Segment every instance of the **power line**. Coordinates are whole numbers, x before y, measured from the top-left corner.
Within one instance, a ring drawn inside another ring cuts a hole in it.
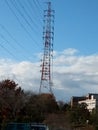
[[[43,27],[42,22],[42,18],[41,20],[38,16],[34,15],[37,14],[35,13],[39,11],[34,10],[33,6],[29,3],[29,0],[28,1],[24,1],[25,6],[26,4],[26,9],[28,10],[26,10],[28,13],[29,15],[31,12],[32,16],[33,17],[30,16],[32,20],[35,25],[37,31],[38,33],[38,28],[41,29],[42,29],[42,25]],[[39,25],[39,23],[40,23],[40,24]]]
[[[42,22],[41,19],[44,19],[41,17],[41,15],[39,15],[40,13],[38,13],[38,9],[37,8],[32,8],[33,7],[35,6],[36,7],[36,5],[35,2],[33,1],[34,5],[32,3],[30,0],[28,0],[28,3],[31,8],[31,9],[34,9],[32,11],[35,12],[37,16],[36,18],[38,18],[38,21],[40,21],[40,23],[43,26],[43,24]],[[34,11],[35,10],[35,11]]]
[[[28,51],[24,48],[25,47],[21,45],[11,34],[4,26],[0,24],[0,26],[10,37],[21,49],[22,47],[22,51],[24,50]],[[28,57],[23,56],[26,58]]]
[[[37,3],[41,10],[44,10],[39,1],[40,0],[36,0]]]
[[[10,33],[4,26],[0,24],[0,27],[12,38],[12,40],[16,42],[18,46],[25,49],[24,46],[23,46],[16,41],[16,40]]]
[[[20,25],[25,31],[29,36],[31,38],[32,40],[32,38],[29,32],[26,28],[22,23],[19,18],[16,14],[15,12],[10,5],[7,0],[5,0],[6,3],[13,14],[16,18]]]
[[[18,1],[18,3],[21,7],[23,9],[24,13],[18,8],[17,3],[14,3],[12,2],[13,5],[21,16],[25,21],[32,31],[33,30],[36,33],[36,32],[33,27],[32,24],[28,21],[28,19],[25,17],[25,14],[27,15],[27,17],[32,21],[31,17],[29,15],[22,4],[21,4],[21,2]],[[24,14],[24,13],[26,13]]]
[[[22,14],[22,11],[18,8],[17,3],[13,3],[11,0],[11,2],[18,12],[24,20],[31,30],[35,30],[34,29],[32,26],[32,25],[25,16],[23,12]],[[38,45],[39,47],[39,44],[35,41],[34,37],[33,39],[37,46]]]
[[[20,25],[26,33],[30,38],[32,40],[35,42],[36,46],[38,45],[39,46],[35,40],[33,39],[31,34],[20,20],[15,11],[11,6],[7,0],[5,0],[6,3],[9,8],[13,14],[16,18]]]
[[[41,9],[39,5],[39,2],[36,0],[37,1],[33,0],[34,3],[38,11],[39,8],[40,14],[41,12],[42,14]]]
[[[16,50],[17,49],[13,44],[11,45],[9,41],[6,39],[4,35],[0,33],[1,38],[5,41],[7,42],[5,43],[7,43],[13,48]]]
[[[36,23],[34,21],[29,14],[23,4],[19,1],[18,1],[25,14],[26,14],[29,19],[34,26],[32,27],[36,27],[37,27],[36,30],[37,28],[37,32],[34,28],[32,29],[36,32],[34,33],[38,33],[38,27]],[[27,6],[27,5],[26,4],[26,6]]]
[[[18,4],[16,4],[11,1],[11,2],[15,8],[21,16],[25,21],[30,28],[32,30],[33,30],[32,26],[28,21],[25,16],[19,9],[17,5]]]
[[[4,46],[1,44],[0,45],[8,54],[12,56],[12,57],[17,59],[17,58],[14,54],[9,51],[9,49],[8,49]]]

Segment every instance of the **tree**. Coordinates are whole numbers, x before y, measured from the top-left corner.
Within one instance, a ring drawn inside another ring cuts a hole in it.
[[[46,113],[52,113],[57,111],[58,109],[58,105],[55,99],[54,95],[47,93],[42,93],[44,94],[40,94],[38,98],[38,104],[41,110],[41,112]]]
[[[58,106],[60,111],[62,111],[66,112],[66,111],[70,110],[71,106],[70,107],[70,103],[66,103],[63,101],[58,101]]]
[[[58,106],[53,95],[49,94],[44,94],[46,93],[42,94],[33,94],[35,93],[31,94],[31,96],[29,96],[29,97],[24,109],[25,109],[26,115],[25,114],[26,120],[27,120],[35,122],[43,122],[43,121],[48,113],[52,113],[56,111],[57,111],[58,107]]]
[[[2,118],[3,121],[7,121],[16,120],[17,115],[24,105],[24,93],[22,89],[20,89],[22,88],[17,85],[19,84],[17,84],[12,80],[7,79],[0,82],[0,110]]]
[[[90,117],[92,117],[90,119],[90,123],[94,126],[96,126],[98,130],[98,107],[95,108],[97,109],[93,109],[93,110]]]
[[[74,124],[85,124],[88,119],[89,121],[90,115],[90,114],[87,108],[87,104],[83,103],[81,104],[79,104],[75,107],[71,109],[70,113],[71,117],[70,115],[71,119],[71,122]]]

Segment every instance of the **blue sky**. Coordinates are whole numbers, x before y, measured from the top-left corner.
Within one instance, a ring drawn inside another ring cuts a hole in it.
[[[97,53],[98,43],[98,7],[98,1],[96,0],[73,0],[61,0],[63,1],[58,0],[58,2],[57,2],[54,0],[54,4],[56,9],[56,18],[55,23],[56,21],[55,33],[56,37],[55,38],[55,48],[58,49],[58,47],[61,51],[64,48],[75,48],[79,50],[81,54],[86,54]],[[58,46],[61,45],[62,43],[62,46]]]
[[[83,95],[89,92],[98,92],[97,86],[98,84],[98,42],[98,0],[51,0],[53,9],[55,10],[54,34],[54,79],[53,77],[54,82],[54,86],[53,90],[58,100],[68,100],[72,96]],[[43,34],[43,10],[47,8],[47,5],[44,3],[49,0],[1,0],[0,5],[0,72],[0,76],[1,80],[5,78],[9,78],[13,79],[21,85],[25,89],[29,89],[37,91],[39,87],[40,81],[40,61],[41,57],[39,57],[43,50],[43,38],[42,40]]]
[[[91,1],[93,0],[74,0],[76,1],[70,0],[57,0],[59,1],[53,0],[52,2],[53,8],[55,11],[55,30],[54,45],[54,49],[60,51],[67,48],[75,48],[79,50],[81,54],[88,54],[97,53],[98,43],[97,45],[98,39],[98,10],[98,2],[97,0]],[[22,1],[12,0],[2,0],[0,4],[0,16],[1,16],[0,20],[0,24],[4,26],[7,31],[14,37],[16,41],[22,44],[23,47],[27,49],[27,51],[23,51],[23,55],[27,56],[28,58],[28,49],[30,53],[29,58],[33,52],[34,55],[34,53],[42,51],[43,47],[42,41],[43,21],[43,9],[44,9],[48,8],[44,2],[47,0],[40,1],[42,0],[38,0],[40,4],[40,6],[39,6],[36,1],[37,7],[35,4],[32,0],[28,0],[32,3],[31,7],[28,3],[27,0]],[[22,48],[16,45],[18,44],[10,38],[8,34],[6,34],[5,30],[1,28],[2,34],[7,38],[10,43],[8,46],[10,50],[10,52],[14,53],[15,52],[15,48],[12,47],[12,45],[16,46],[16,53],[20,49],[21,52]],[[23,6],[27,12],[32,20],[31,22],[31,19],[30,20],[22,7]],[[19,60],[23,60],[23,57],[18,54],[14,57],[19,57]],[[30,34],[30,36],[28,35],[22,26],[24,26],[26,29]],[[31,26],[28,25],[24,19],[24,18],[28,20],[27,21],[30,25]],[[22,6],[19,6],[21,1]],[[5,44],[8,44],[8,42],[6,43],[4,39]],[[0,37],[2,43],[3,41]],[[20,15],[23,14],[23,16]],[[18,21],[17,19],[18,16]]]

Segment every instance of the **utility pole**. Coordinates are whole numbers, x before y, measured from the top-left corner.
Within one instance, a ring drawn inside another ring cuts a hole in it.
[[[53,48],[54,32],[54,10],[51,9],[51,2],[47,2],[48,7],[45,11],[44,9],[44,18],[43,22],[44,20],[43,35],[43,46],[44,48],[43,53],[43,57],[41,61],[42,61],[41,68],[41,77],[40,86],[39,93],[46,92],[47,92],[48,89],[48,92],[52,93],[53,79]]]

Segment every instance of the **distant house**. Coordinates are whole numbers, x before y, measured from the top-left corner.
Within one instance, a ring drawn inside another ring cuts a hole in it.
[[[74,107],[78,105],[79,101],[82,101],[86,99],[86,97],[82,96],[83,97],[79,97],[73,96],[71,99],[71,107]]]
[[[98,94],[90,93],[86,96],[78,97],[72,97],[71,102],[71,107],[75,107],[77,104],[86,103],[87,104],[87,108],[91,113],[94,108],[95,110],[98,105]]]

